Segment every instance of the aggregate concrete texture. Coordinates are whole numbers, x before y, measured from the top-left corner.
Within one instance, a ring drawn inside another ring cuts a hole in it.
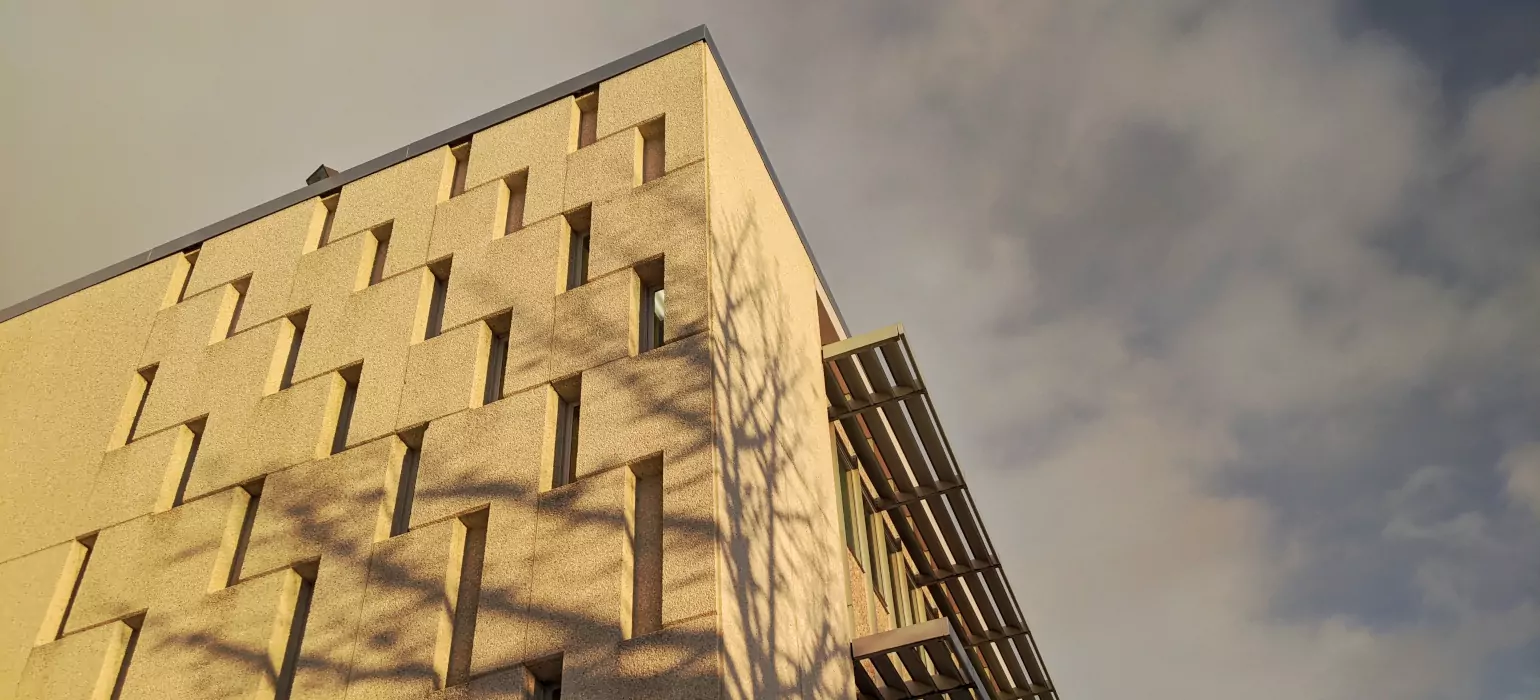
[[[104,698],[121,679],[121,698],[271,698],[292,666],[292,698],[523,700],[559,667],[564,698],[850,698],[848,600],[820,371],[817,275],[708,47],[698,41],[598,82],[597,141],[578,149],[579,103],[569,94],[470,134],[461,188],[455,185],[459,142],[426,149],[333,190],[311,192],[249,223],[0,323],[0,523],[0,698]],[[660,566],[633,569],[636,470],[661,467]],[[660,272],[667,299],[662,345],[639,348],[640,284]],[[580,403],[571,479],[557,478],[558,391]],[[587,216],[590,244],[585,283],[567,289],[572,220]],[[661,628],[632,636],[633,594],[661,597]],[[507,334],[500,393],[485,397],[493,334]],[[643,181],[643,145],[662,123],[662,174]],[[435,309],[435,282],[448,273],[441,309]],[[507,214],[522,195],[522,218]],[[436,310],[441,332],[427,337]]]

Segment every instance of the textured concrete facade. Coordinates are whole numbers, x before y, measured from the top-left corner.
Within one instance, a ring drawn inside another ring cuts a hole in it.
[[[563,698],[851,698],[851,593],[819,351],[830,332],[825,292],[719,66],[705,43],[694,43],[599,82],[594,140],[579,148],[580,106],[570,95],[475,132],[465,147],[443,145],[284,209],[204,241],[195,254],[173,254],[0,323],[0,652],[0,698],[531,698],[559,676]],[[641,285],[660,282],[667,293],[667,319],[657,348],[639,342]],[[586,276],[569,284],[575,224],[588,227]],[[568,404],[582,407],[574,455],[560,449]],[[644,141],[663,138],[661,176],[647,177]]]

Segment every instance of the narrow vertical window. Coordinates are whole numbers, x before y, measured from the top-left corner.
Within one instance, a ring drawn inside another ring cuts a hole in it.
[[[861,544],[864,530],[861,521],[860,489],[861,485],[858,473],[854,470],[849,457],[838,440],[835,440],[835,451],[837,458],[838,482],[841,507],[843,518],[845,542],[848,550],[865,569],[864,557],[865,547]]]
[[[109,696],[109,700],[117,700],[121,698],[131,664],[136,651],[144,618],[142,614],[121,621],[128,629],[128,637],[124,646],[122,657],[119,661],[113,687]]]
[[[301,348],[308,319],[308,309],[307,309],[286,317],[292,329],[292,332],[278,388],[281,390],[289,388],[293,384],[294,374]]]
[[[469,680],[471,656],[473,651],[475,624],[478,610],[485,549],[488,511],[482,510],[460,517],[457,523],[455,537],[461,556],[453,598],[450,604],[452,622],[447,661],[442,687],[460,685]]]
[[[528,171],[526,170],[509,176],[504,180],[509,192],[506,218],[504,228],[504,235],[511,233],[523,228],[524,213],[527,191]]]
[[[629,496],[625,513],[630,545],[626,564],[629,568],[630,618],[623,632],[627,638],[648,634],[662,629],[663,512],[662,459],[656,458],[632,466],[627,481]]]
[[[348,434],[356,400],[358,386],[361,375],[361,365],[355,365],[344,369],[339,373],[344,381],[344,388],[336,418],[336,426],[331,447],[331,454],[338,454],[347,448]]]
[[[579,122],[577,148],[583,148],[597,141],[597,118],[598,96],[597,89],[576,96],[576,105],[579,112]]]
[[[236,293],[236,298],[225,337],[234,335],[239,324],[251,278],[248,276],[230,284]]]
[[[41,645],[63,637],[69,617],[87,570],[96,540],[96,533],[76,539],[66,558],[65,566],[53,599],[45,616],[43,625],[37,637],[37,644]]]
[[[915,623],[914,602],[914,593],[903,554],[896,542],[889,540],[889,569],[892,573],[891,588],[893,592],[892,606],[894,611],[895,627],[907,626]]]
[[[314,563],[293,568],[289,574],[292,578],[287,584],[294,587],[292,613],[287,621],[288,628],[281,660],[274,684],[274,700],[287,700],[291,698],[296,671],[311,608],[318,565]]]
[[[422,433],[414,431],[414,434],[404,434],[400,436],[406,448],[403,454],[396,489],[389,535],[393,537],[408,532],[410,528],[412,510],[415,497],[415,489],[420,461]]]
[[[376,244],[368,285],[379,284],[384,278],[385,268],[393,226],[393,220],[377,227],[372,231]]]
[[[871,549],[868,559],[872,564],[867,573],[867,581],[872,590],[881,600],[884,606],[890,612],[890,624],[892,619],[891,614],[893,610],[893,597],[891,587],[892,580],[889,570],[888,545],[888,533],[880,513],[871,512],[869,528],[870,536],[868,541]]]
[[[644,352],[663,346],[665,338],[665,322],[666,316],[662,261],[654,261],[637,267],[636,271],[639,287],[639,307],[637,311],[637,352]]]
[[[590,240],[590,209],[586,207],[567,215],[567,220],[570,231],[568,246],[568,266],[567,289],[573,289],[587,282],[591,241]]]
[[[334,194],[322,198],[321,203],[324,210],[324,217],[317,247],[323,247],[329,244],[339,198],[341,194]]]
[[[555,429],[556,437],[552,475],[550,486],[554,488],[568,484],[575,480],[580,430],[580,416],[581,376],[553,385],[556,396],[556,408],[557,412]]]
[[[262,479],[240,486],[247,496],[231,554],[228,575],[224,583],[225,587],[234,586],[240,579],[241,571],[252,534],[263,487]]]
[[[662,176],[665,172],[664,119],[661,117],[639,127],[643,142],[642,155],[641,182],[646,183]]]
[[[447,293],[452,266],[452,258],[447,258],[429,266],[429,270],[433,277],[427,322],[423,339],[428,339],[438,336],[442,331],[443,316],[447,297]]]
[[[531,680],[529,691],[529,696],[534,700],[560,700],[561,696],[562,674],[562,656],[558,656],[526,665],[526,672]]]
[[[199,255],[200,249],[195,247],[183,253],[184,259],[187,263],[184,274],[180,283],[175,303],[179,303],[185,299],[186,293]]]
[[[201,439],[206,423],[205,419],[200,419],[189,423],[185,426],[191,433],[190,441],[187,454],[181,468],[174,491],[169,502],[169,507],[173,508],[182,505],[185,500],[186,492],[201,443]]]
[[[132,399],[135,407],[122,440],[118,446],[134,441],[137,437],[137,430],[158,369],[157,364],[138,370],[132,391],[135,394]]]
[[[503,378],[509,346],[509,334],[511,323],[511,316],[503,316],[487,321],[491,334],[485,373],[485,382],[482,400],[483,405],[492,403],[502,398],[503,386]]]
[[[451,154],[454,160],[454,169],[450,197],[460,196],[465,191],[466,179],[471,145],[468,141],[455,146],[451,147]]]

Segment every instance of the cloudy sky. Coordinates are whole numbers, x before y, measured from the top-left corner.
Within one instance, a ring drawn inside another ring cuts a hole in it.
[[[0,306],[5,306],[297,187],[319,161],[344,169],[703,22],[709,24],[853,331],[903,321],[1065,700],[1540,698],[1540,4],[1453,0],[1224,0],[809,3],[794,5],[515,3],[161,3],[157,11],[61,0],[11,0],[0,12]]]

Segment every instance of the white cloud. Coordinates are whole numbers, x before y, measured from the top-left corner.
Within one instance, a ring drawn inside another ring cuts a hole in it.
[[[1501,469],[1506,475],[1505,491],[1508,497],[1521,506],[1527,508],[1536,518],[1540,518],[1540,443],[1530,443],[1509,451],[1501,461]]]

